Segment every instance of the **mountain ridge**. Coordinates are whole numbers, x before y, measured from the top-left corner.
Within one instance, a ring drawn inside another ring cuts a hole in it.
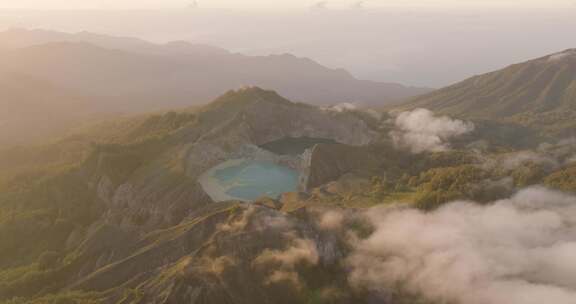
[[[415,98],[397,106],[397,109],[403,109],[426,108],[439,113],[470,119],[497,120],[515,123],[541,129],[548,133],[565,137],[575,133],[569,129],[576,125],[567,123],[572,117],[576,117],[576,49],[568,49],[564,51],[548,55],[524,62],[511,65],[503,69],[472,77],[461,82]]]
[[[91,32],[83,31],[75,33],[67,33],[55,31],[39,29],[34,29],[12,28],[0,33],[0,48],[21,48],[54,42],[88,42],[101,47],[146,54],[169,55],[194,55],[207,54],[211,53],[225,55],[230,53],[224,49],[203,44],[195,44],[184,41],[173,41],[162,44],[155,44],[139,38],[126,37],[103,35]]]

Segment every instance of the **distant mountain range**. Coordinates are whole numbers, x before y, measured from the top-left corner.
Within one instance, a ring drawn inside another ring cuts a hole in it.
[[[81,95],[99,97],[101,106],[108,106],[114,109],[143,110],[181,106],[208,102],[226,90],[251,85],[273,89],[290,99],[315,104],[332,104],[342,102],[356,102],[362,104],[382,104],[400,100],[430,91],[429,89],[407,87],[397,84],[358,80],[344,70],[327,68],[309,59],[296,57],[288,54],[257,57],[231,53],[220,48],[179,41],[165,44],[156,44],[133,38],[113,37],[83,32],[72,34],[40,30],[16,30],[0,33],[0,65],[2,69],[49,80],[57,85],[74,90]]]
[[[136,38],[110,36],[87,32],[81,32],[72,34],[61,32],[44,30],[11,29],[0,33],[0,48],[9,49],[25,48],[36,45],[58,42],[84,42],[105,48],[152,55],[231,55],[227,50],[217,47],[200,44],[194,44],[183,41],[176,41],[163,44],[156,44]]]
[[[426,108],[441,113],[471,119],[495,120],[515,123],[535,128],[550,134],[565,136],[576,135],[576,49],[570,49],[562,52],[553,54],[522,63],[512,65],[504,69],[483,75],[476,76],[456,84],[416,98],[404,104],[400,105],[399,109]]]
[[[0,104],[4,110],[0,113],[0,145],[23,144],[58,134],[70,127],[112,113],[130,113],[183,107],[202,104],[231,89],[247,86],[257,86],[274,90],[291,100],[320,105],[354,102],[365,105],[400,109],[427,108],[435,112],[470,119],[511,123],[535,129],[554,136],[576,136],[576,50],[572,49],[511,66],[499,71],[473,77],[451,86],[432,92],[424,88],[411,88],[396,84],[381,83],[356,79],[344,70],[329,69],[311,60],[290,55],[250,56],[234,54],[220,48],[183,42],[156,44],[135,38],[115,37],[84,32],[73,34],[40,30],[16,30],[0,32]]]

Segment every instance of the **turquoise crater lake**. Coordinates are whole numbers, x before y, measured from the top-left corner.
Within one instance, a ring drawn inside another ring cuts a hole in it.
[[[209,170],[200,177],[199,181],[204,189],[214,201],[238,200],[245,201],[252,201],[264,196],[275,198],[279,197],[282,193],[297,191],[299,175],[297,171],[287,167],[276,164],[272,162],[238,159],[224,162]]]

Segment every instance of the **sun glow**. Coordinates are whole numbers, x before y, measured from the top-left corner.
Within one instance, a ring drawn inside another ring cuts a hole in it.
[[[324,1],[316,0],[203,0],[89,0],[5,0],[0,3],[0,8],[20,9],[126,9],[181,8],[213,8],[246,9],[250,10],[259,9],[320,8],[324,9],[361,8],[370,8],[392,6],[422,6],[445,7],[477,6],[484,7],[488,6],[535,7],[576,7],[575,2],[568,0],[524,0],[520,1],[506,0],[362,0],[330,0]]]

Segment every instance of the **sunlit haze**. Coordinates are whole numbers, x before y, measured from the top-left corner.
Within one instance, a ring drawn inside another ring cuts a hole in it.
[[[574,6],[573,1],[567,0],[451,0],[367,0],[363,1],[351,0],[322,1],[300,0],[203,0],[196,1],[190,0],[77,0],[3,0],[0,7],[7,8],[52,9],[110,9],[127,8],[131,9],[168,8],[176,8],[190,6],[195,6],[207,8],[250,9],[276,9],[317,7],[332,8],[394,6],[438,6],[442,7],[469,6],[501,6],[524,7],[528,6],[543,7],[565,7]]]

